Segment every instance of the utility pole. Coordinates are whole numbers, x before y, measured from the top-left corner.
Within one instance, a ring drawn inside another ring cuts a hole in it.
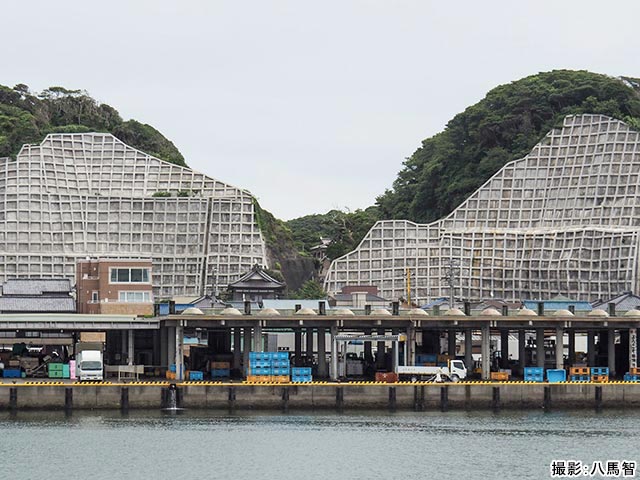
[[[450,259],[447,274],[445,278],[449,287],[449,307],[450,309],[454,308],[454,298],[456,283],[457,278],[459,274],[459,266],[455,263],[453,259]]]

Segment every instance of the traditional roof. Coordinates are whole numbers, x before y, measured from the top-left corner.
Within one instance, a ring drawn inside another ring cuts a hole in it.
[[[75,300],[71,297],[44,297],[26,296],[22,297],[0,296],[0,313],[76,313],[76,307]]]
[[[55,293],[60,294],[68,294],[71,290],[71,284],[69,279],[9,279],[2,286],[2,295],[39,295]]]
[[[234,290],[253,289],[282,289],[285,287],[285,283],[279,281],[273,278],[264,271],[257,263],[251,270],[239,279],[229,284],[229,288]]]
[[[640,307],[640,296],[635,295],[631,292],[625,292],[621,294],[608,300],[598,300],[592,304],[593,308],[605,308],[610,303],[614,303],[617,311],[628,311]]]

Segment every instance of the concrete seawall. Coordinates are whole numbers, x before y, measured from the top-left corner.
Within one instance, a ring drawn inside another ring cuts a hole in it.
[[[281,411],[319,409],[347,410],[354,409],[377,409],[426,411],[430,410],[493,409],[523,409],[640,408],[640,384],[622,383],[596,384],[528,384],[520,383],[435,385],[431,384],[331,384],[293,385],[216,384],[178,383],[177,388],[177,406],[188,409],[237,410],[276,410]],[[94,385],[80,384],[0,384],[0,410],[48,409],[159,409],[167,406],[168,383],[131,384]]]

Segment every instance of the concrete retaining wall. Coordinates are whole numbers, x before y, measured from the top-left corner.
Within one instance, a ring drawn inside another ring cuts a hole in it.
[[[364,409],[417,410],[415,411],[461,409],[527,409],[626,408],[640,408],[640,384],[586,384],[534,385],[530,384],[424,385],[319,385],[307,386],[285,385],[248,385],[244,384],[208,385],[178,385],[178,406],[188,409],[243,410],[258,409],[273,410],[332,409],[339,410]],[[114,386],[68,385],[17,385],[0,385],[0,409],[75,409],[164,408],[163,397],[167,392],[167,386],[149,385]]]

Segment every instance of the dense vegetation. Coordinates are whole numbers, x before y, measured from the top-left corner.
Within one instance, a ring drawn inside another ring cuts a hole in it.
[[[296,246],[300,251],[309,252],[310,248],[319,244],[321,236],[332,240],[327,250],[327,257],[334,259],[354,249],[368,231],[379,218],[377,207],[373,206],[363,210],[358,209],[353,212],[345,212],[338,210],[332,210],[325,214],[308,215],[286,222]]]
[[[79,90],[69,90],[62,87],[51,87],[39,93],[32,93],[26,85],[20,84],[12,88],[0,85],[0,156],[15,156],[24,143],[40,143],[48,133],[110,132],[124,142],[147,153],[172,163],[185,166],[184,158],[175,146],[159,132],[151,126],[133,120],[123,121],[117,110],[107,104],[100,104],[85,91]]]
[[[377,199],[381,219],[407,219],[419,222],[433,221],[449,213],[507,162],[524,156],[552,128],[561,125],[563,117],[569,114],[593,113],[606,115],[626,121],[633,127],[640,129],[640,82],[632,78],[617,79],[584,71],[571,71],[561,70],[534,75],[491,90],[484,99],[454,117],[447,125],[444,131],[422,142],[422,146],[406,161],[392,187]]]
[[[308,280],[297,290],[290,294],[289,298],[296,299],[319,299],[324,298],[328,295],[321,285],[318,281],[314,280]]]

